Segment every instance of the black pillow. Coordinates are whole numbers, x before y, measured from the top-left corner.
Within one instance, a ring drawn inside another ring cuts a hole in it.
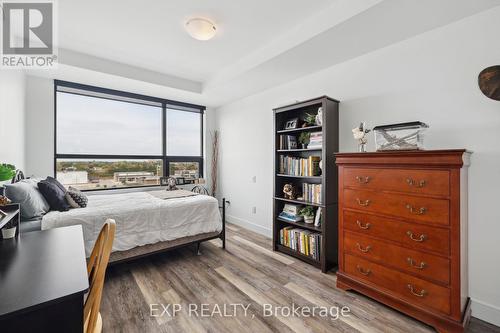
[[[68,203],[65,198],[66,190],[63,185],[56,180],[52,177],[47,177],[47,179],[40,181],[38,184],[39,191],[40,191],[50,206],[51,210],[63,211],[67,211],[70,207]]]

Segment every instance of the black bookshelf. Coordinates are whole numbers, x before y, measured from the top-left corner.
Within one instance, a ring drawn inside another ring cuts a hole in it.
[[[326,96],[284,106],[274,109],[274,133],[275,137],[274,148],[275,153],[274,163],[273,232],[273,246],[274,250],[294,257],[319,268],[324,272],[336,266],[338,261],[338,219],[337,208],[338,202],[337,169],[334,158],[334,153],[338,152],[339,142],[339,101]],[[288,226],[311,231],[322,235],[322,240],[320,248],[320,258],[316,260],[299,252],[280,244],[280,230]],[[290,156],[304,158],[311,156],[319,156],[322,161],[322,173],[318,176],[299,176],[280,173],[280,156]],[[278,217],[286,203],[300,204],[304,206],[311,206],[322,209],[322,223],[319,227],[301,222],[294,222]],[[292,149],[280,149],[280,135],[292,135],[298,137],[301,133],[306,132],[322,132],[323,140],[322,147],[313,149],[303,149],[299,146]],[[318,184],[322,185],[321,203],[314,203],[296,199],[285,199],[283,193],[283,186],[287,183],[291,183],[297,190],[300,196],[303,183]],[[307,113],[317,114],[318,107],[322,107],[323,115],[321,126],[316,125],[302,128],[300,121]],[[299,118],[298,128],[285,129],[286,122],[295,118]]]

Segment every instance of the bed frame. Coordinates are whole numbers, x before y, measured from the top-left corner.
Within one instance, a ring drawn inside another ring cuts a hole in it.
[[[225,217],[226,203],[226,199],[222,198],[222,206],[219,206],[222,217],[222,228],[221,232],[213,232],[180,238],[169,241],[160,242],[136,247],[125,251],[116,251],[111,253],[109,264],[110,265],[121,263],[164,252],[172,250],[189,245],[196,244],[196,253],[201,256],[200,247],[201,243],[207,241],[215,239],[221,239],[222,243],[222,249],[225,249],[225,239],[226,221]]]

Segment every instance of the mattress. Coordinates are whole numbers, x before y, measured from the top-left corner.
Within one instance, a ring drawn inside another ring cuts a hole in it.
[[[124,251],[139,246],[177,239],[183,237],[212,232],[220,232],[222,228],[222,222],[218,206],[218,201],[213,197],[202,195],[164,200],[157,198],[145,192],[97,195],[89,196],[88,207],[74,209],[64,212],[52,211],[44,215],[41,224],[42,230],[73,225],[82,225],[86,254],[89,256],[102,226],[107,218],[116,220],[116,231],[112,251]]]

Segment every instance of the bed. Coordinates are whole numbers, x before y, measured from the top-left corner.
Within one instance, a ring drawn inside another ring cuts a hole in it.
[[[41,218],[21,222],[21,232],[27,232],[37,230],[44,230],[73,225],[82,225],[86,254],[89,255],[101,228],[106,219],[110,218],[116,221],[117,228],[110,261],[114,263],[132,259],[155,253],[169,250],[190,244],[197,244],[198,251],[201,242],[218,238],[222,240],[222,248],[225,248],[225,198],[220,207],[217,199],[210,196],[183,190],[172,191],[158,190],[152,191],[88,195],[88,207],[71,209],[63,212],[55,211],[50,211]],[[22,181],[22,177],[12,182]]]
[[[41,223],[42,230],[78,224],[82,225],[86,253],[89,257],[92,248],[102,226],[107,218],[115,219],[117,227],[110,262],[118,262],[191,244],[198,244],[207,240],[218,238],[222,239],[222,247],[225,248],[225,200],[220,208],[217,199],[206,195],[197,195],[185,196],[180,190],[179,197],[170,195],[164,199],[159,193],[167,191],[156,191],[154,192],[137,192],[116,194],[90,195],[87,208],[72,209],[65,212],[52,211],[43,216]],[[218,209],[222,208],[222,216]]]

